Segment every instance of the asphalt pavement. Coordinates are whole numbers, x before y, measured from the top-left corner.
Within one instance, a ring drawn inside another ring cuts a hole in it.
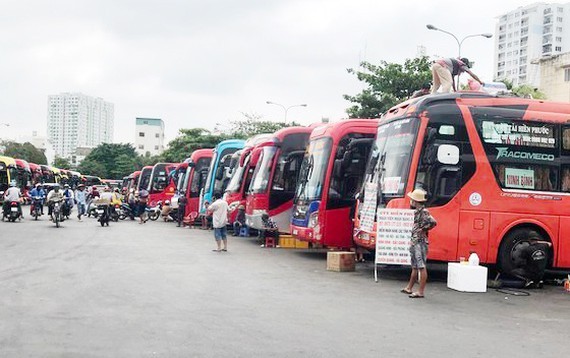
[[[381,269],[379,283],[374,283],[372,263],[358,264],[356,272],[342,273],[326,271],[326,255],[322,252],[260,248],[253,239],[230,237],[228,253],[211,252],[215,247],[212,231],[178,228],[170,223],[152,222],[142,225],[127,220],[102,228],[92,219],[66,221],[59,230],[44,217],[39,222],[0,223],[0,357],[370,357],[553,357],[566,355],[570,310],[570,294],[555,286],[533,291],[526,297],[509,296],[494,290],[481,294],[459,293],[446,288],[442,266],[430,266],[434,279],[429,282],[425,299],[411,299],[398,291],[405,285],[408,273],[406,268]]]

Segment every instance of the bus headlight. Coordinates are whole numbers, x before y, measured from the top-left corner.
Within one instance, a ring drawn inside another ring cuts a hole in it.
[[[313,228],[315,228],[318,224],[318,211],[314,211],[316,212],[311,213],[309,217],[308,226],[308,227]]]

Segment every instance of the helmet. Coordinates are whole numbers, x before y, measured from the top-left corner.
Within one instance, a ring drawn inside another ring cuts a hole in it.
[[[69,188],[70,187],[67,183],[66,185],[65,183],[64,188]]]
[[[12,180],[10,183],[10,187],[16,187],[17,184],[15,180]]]
[[[53,190],[58,191],[59,191],[60,187],[60,185],[59,184],[55,184],[53,187]]]

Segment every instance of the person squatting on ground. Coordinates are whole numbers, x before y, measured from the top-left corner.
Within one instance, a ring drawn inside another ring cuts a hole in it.
[[[239,205],[237,210],[238,210],[235,221],[234,220],[233,227],[233,236],[239,236],[240,232],[242,228],[246,227],[245,209],[245,205]]]
[[[274,238],[277,244],[279,237],[279,233],[278,228],[276,224],[270,217],[266,212],[262,216],[262,228],[259,232],[259,241],[261,247],[265,247],[266,238],[270,237]]]
[[[428,232],[438,224],[425,207],[425,203],[427,200],[427,193],[421,189],[415,189],[414,191],[407,194],[411,201],[411,207],[415,209],[414,214],[414,221],[412,231],[410,250],[411,265],[412,270],[408,284],[401,292],[408,294],[410,298],[423,298],[428,276],[426,264],[428,251]],[[413,288],[418,277],[418,271],[420,275],[419,280],[420,287],[418,291],[414,293]]]
[[[227,238],[228,210],[228,206],[227,202],[220,198],[219,194],[214,194],[213,198],[214,202],[208,207],[207,211],[211,213],[212,217],[214,231],[214,235],[217,246],[218,247],[212,251],[218,252],[223,251],[227,251]],[[220,245],[223,241],[223,247]]]
[[[173,219],[171,215],[172,209],[171,205],[169,200],[166,200],[163,205],[161,209],[161,216],[165,222],[169,221],[167,222],[173,221]]]
[[[87,194],[85,191],[85,187],[83,184],[79,184],[77,188],[75,194],[75,199],[77,206],[77,210],[78,214],[77,216],[79,221],[81,221],[81,217],[86,214]]]
[[[465,72],[472,76],[476,81],[483,85],[483,82],[470,70],[471,64],[467,58],[456,59],[454,58],[443,58],[433,62],[431,69],[433,85],[431,91],[432,94],[437,93],[441,86],[442,93],[447,93],[451,92],[451,88],[455,93],[456,89],[454,78],[455,76],[459,76],[461,73]]]
[[[542,279],[548,262],[548,253],[553,245],[550,242],[541,240],[541,237],[535,232],[531,230],[528,240],[522,241],[519,245],[523,248],[520,252],[520,257],[524,262],[523,266],[512,271],[512,275],[525,281],[525,287],[542,288],[543,283]]]

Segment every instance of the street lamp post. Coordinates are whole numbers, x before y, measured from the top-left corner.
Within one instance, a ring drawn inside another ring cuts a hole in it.
[[[270,101],[266,101],[266,104],[279,106],[279,107],[283,108],[284,112],[284,122],[286,125],[287,121],[287,114],[289,109],[295,107],[307,107],[307,104],[300,104],[292,105],[287,107],[279,103],[277,103]]]
[[[429,24],[425,26],[430,30],[439,31],[445,33],[453,37],[457,43],[458,45],[458,57],[461,57],[461,47],[464,41],[468,38],[477,37],[482,36],[480,37],[490,38],[494,35],[487,33],[473,34],[465,36],[462,40],[460,40],[452,33],[448,31],[436,27],[433,25]]]

